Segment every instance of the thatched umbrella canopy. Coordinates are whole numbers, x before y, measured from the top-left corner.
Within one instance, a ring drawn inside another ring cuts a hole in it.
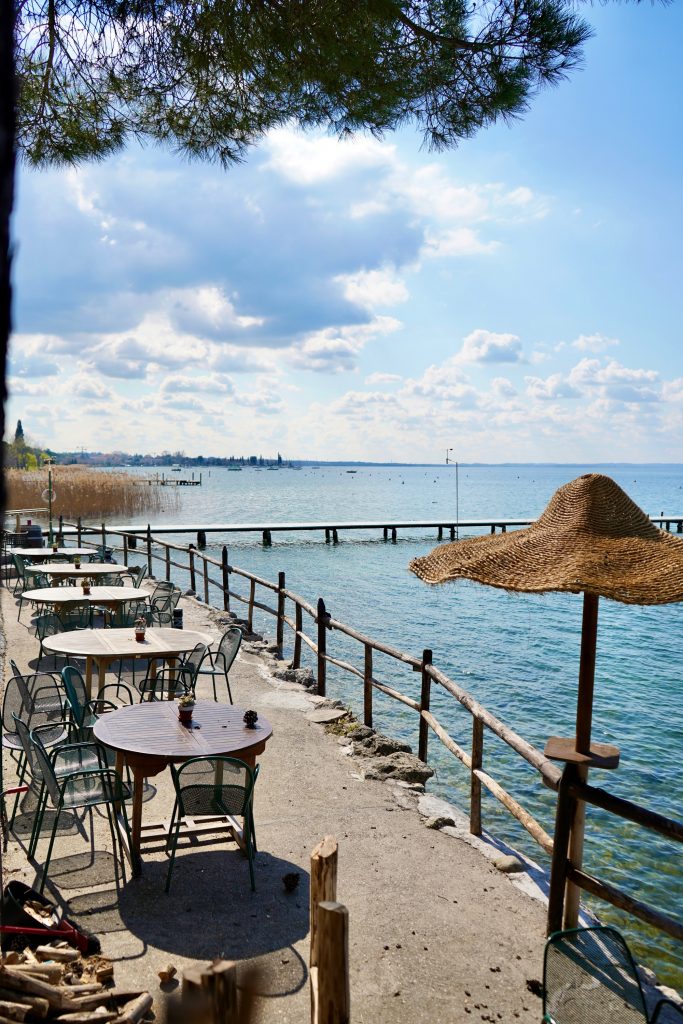
[[[598,604],[600,595],[627,604],[652,605],[683,601],[683,541],[658,528],[611,478],[598,474],[586,474],[559,488],[538,520],[528,528],[438,546],[428,555],[412,560],[409,568],[427,583],[440,583],[463,578],[512,591],[535,593],[562,591],[584,594],[581,658],[575,739],[549,741],[546,754],[577,763],[616,767],[619,752],[613,747],[591,743],[591,732]]]

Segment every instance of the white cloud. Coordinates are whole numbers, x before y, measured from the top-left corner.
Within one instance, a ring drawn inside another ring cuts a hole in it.
[[[619,346],[619,340],[615,338],[609,338],[604,336],[599,333],[588,335],[581,335],[571,343],[572,347],[579,349],[581,351],[596,353],[601,352],[610,347]]]
[[[220,334],[235,328],[244,329],[264,324],[264,318],[237,314],[233,303],[226,295],[221,287],[213,285],[205,285],[195,288],[175,289],[160,297],[160,305],[168,310],[173,322],[182,328],[198,333]]]
[[[530,376],[524,378],[527,386],[526,391],[531,398],[543,400],[553,400],[578,397],[580,393],[575,387],[571,385],[561,373],[555,373],[544,379]]]
[[[358,325],[346,325],[339,328],[329,328],[313,333],[306,337],[292,349],[291,360],[295,366],[314,371],[328,373],[337,373],[356,369],[358,355],[368,342],[379,336],[395,332],[402,326],[400,321],[387,316],[377,316],[370,323]]]
[[[364,382],[365,384],[370,386],[380,384],[391,384],[399,382],[403,379],[399,374],[376,372],[365,377]]]
[[[622,403],[647,403],[660,401],[659,374],[653,370],[627,368],[613,359],[602,365],[600,360],[584,358],[569,372],[569,384],[585,391],[595,391],[605,399]]]
[[[464,364],[487,363],[519,363],[524,361],[522,351],[520,339],[515,335],[508,333],[497,333],[482,329],[476,329],[464,338],[462,347],[455,357],[456,361]]]
[[[387,306],[407,301],[409,293],[404,281],[397,276],[394,268],[386,268],[367,271],[361,270],[351,274],[338,275],[333,280],[342,287],[343,294],[348,301],[367,309],[373,309],[379,306]]]
[[[425,233],[425,241],[420,253],[421,257],[431,258],[462,257],[467,256],[492,254],[500,248],[500,243],[496,241],[485,242],[481,240],[477,232],[468,227],[460,227],[445,231],[437,232],[427,229]]]
[[[290,128],[281,128],[270,131],[263,146],[270,156],[265,166],[276,171],[292,181],[302,186],[315,184],[339,177],[352,171],[390,165],[395,160],[395,147],[366,136],[358,135],[348,139],[310,133]]]

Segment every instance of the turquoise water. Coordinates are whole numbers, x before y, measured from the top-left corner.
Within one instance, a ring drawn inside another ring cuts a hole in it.
[[[573,735],[582,599],[571,594],[515,595],[465,582],[429,588],[406,570],[410,559],[436,545],[433,531],[400,532],[397,544],[382,542],[380,531],[341,534],[339,545],[326,545],[319,534],[273,534],[273,548],[263,548],[255,535],[208,536],[210,553],[227,541],[231,563],[273,580],[285,570],[287,586],[313,603],[322,595],[333,617],[419,657],[424,647],[433,649],[435,664],[520,734],[541,749],[548,735]],[[680,709],[683,674],[683,606],[629,607],[602,600],[600,610],[593,737],[620,747],[622,763],[616,772],[593,773],[593,783],[680,820],[683,813],[679,761],[683,743]],[[453,467],[360,467],[350,475],[343,466],[271,471],[204,469],[202,488],[167,490],[168,509],[157,517],[157,525],[371,519],[453,518],[457,484]],[[683,466],[553,466],[459,467],[459,518],[536,518],[558,486],[587,471],[607,472],[651,515],[683,513]],[[587,871],[680,918],[683,914],[680,847],[591,808],[584,864]],[[553,833],[554,797],[540,785],[536,773],[492,735],[486,734],[484,767]],[[683,956],[680,945],[596,901],[595,911],[622,928],[638,955],[671,984],[683,985]],[[430,736],[430,761],[438,772],[429,788],[468,808],[469,781],[463,767]],[[491,798],[484,798],[484,826],[544,864],[544,855],[521,827]],[[418,744],[415,714],[381,695],[375,695],[375,726]],[[438,687],[433,690],[432,708],[451,734],[467,750],[471,743],[471,716]],[[374,675],[419,698],[419,676],[376,654]],[[336,670],[329,672],[328,692],[347,700],[362,715],[361,681]],[[362,666],[362,649],[335,633],[328,637],[328,652]],[[266,616],[262,627],[272,633],[274,621]],[[178,534],[179,544],[195,539]]]

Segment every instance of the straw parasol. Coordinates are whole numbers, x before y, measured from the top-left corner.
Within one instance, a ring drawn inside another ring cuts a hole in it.
[[[617,767],[619,753],[616,747],[591,742],[591,729],[599,596],[630,604],[662,604],[683,601],[683,541],[658,528],[611,478],[598,474],[586,474],[559,488],[538,520],[532,526],[517,531],[474,538],[437,547],[428,555],[412,560],[409,568],[425,582],[436,584],[463,578],[511,591],[537,593],[560,591],[584,594],[579,683],[575,739],[551,738],[546,746],[546,755],[581,765],[608,768]]]

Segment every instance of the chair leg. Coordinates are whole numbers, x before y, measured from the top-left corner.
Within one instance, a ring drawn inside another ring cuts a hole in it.
[[[233,705],[234,703],[231,691],[228,673],[226,671],[225,676],[230,704]]]
[[[253,854],[254,850],[252,841],[251,828],[251,808],[249,812],[244,818],[244,835],[249,867],[251,887],[252,892],[256,892],[253,862]]]
[[[43,869],[40,885],[37,891],[42,894],[47,877],[49,865],[56,836],[57,829],[61,813],[62,806],[61,805],[56,808],[56,813],[55,820]]]
[[[175,857],[181,822],[182,818],[181,817],[180,808],[178,808],[178,813],[175,832],[173,839],[173,845],[171,850],[170,859],[165,887],[165,891],[168,893],[170,889],[172,871],[174,866]]]
[[[30,859],[34,856],[40,834],[40,830],[44,815],[46,795],[46,787],[42,781],[39,793],[28,850],[28,858]]]

